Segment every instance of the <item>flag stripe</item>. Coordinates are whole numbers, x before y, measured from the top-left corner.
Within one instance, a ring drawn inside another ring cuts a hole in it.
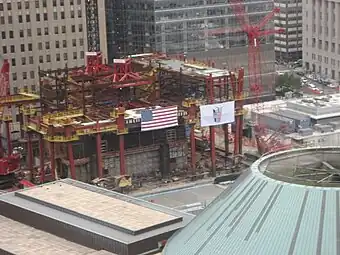
[[[151,120],[146,120],[146,122],[142,115],[142,119],[141,126],[141,131],[145,131],[152,130],[161,129],[178,125],[178,117],[177,115],[178,111],[178,107],[176,106],[171,106],[169,107],[165,107],[154,109],[148,109],[152,112],[152,116]]]

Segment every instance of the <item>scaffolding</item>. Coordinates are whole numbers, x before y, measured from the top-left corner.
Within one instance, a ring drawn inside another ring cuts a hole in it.
[[[236,137],[242,137],[243,119],[243,68],[237,73],[215,68],[211,65],[184,60],[183,57],[174,59],[161,54],[145,54],[130,56],[126,59],[116,59],[112,65],[104,64],[101,53],[88,53],[86,57],[87,65],[79,68],[67,68],[55,70],[39,70],[40,86],[40,96],[23,91],[18,95],[10,96],[0,100],[0,105],[19,106],[22,126],[27,144],[28,169],[35,169],[34,156],[39,156],[39,170],[34,172],[39,182],[57,178],[63,174],[65,168],[70,178],[79,179],[77,169],[88,172],[89,163],[95,165],[96,173],[90,174],[91,178],[102,177],[107,174],[106,164],[120,169],[117,175],[131,174],[130,168],[146,164],[152,164],[152,160],[146,163],[149,158],[158,158],[159,163],[152,167],[161,169],[161,176],[168,176],[175,161],[195,175],[197,163],[195,130],[199,121],[199,105],[236,100],[236,123],[234,149],[232,154],[236,156],[242,154],[242,140]],[[178,127],[141,133],[141,109],[168,106],[177,106]],[[212,176],[216,175],[215,129],[211,126],[210,131],[211,162]],[[224,124],[224,131],[226,147],[225,156],[229,156],[230,124]],[[36,137],[39,152],[33,155],[32,145]],[[113,161],[103,161],[109,154],[117,158]],[[185,160],[181,161],[180,158],[190,158],[189,168]],[[84,153],[76,150],[80,146],[85,146]],[[131,154],[139,154],[140,159],[131,158]],[[187,138],[190,142],[190,150],[186,148]],[[39,108],[32,106],[36,102],[40,102]],[[111,148],[112,153],[108,153],[107,147]],[[191,131],[186,134],[186,128]],[[49,165],[46,171],[46,161]]]

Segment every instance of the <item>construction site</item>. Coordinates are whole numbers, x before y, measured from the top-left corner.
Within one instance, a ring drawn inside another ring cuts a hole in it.
[[[210,103],[236,100],[236,123],[232,129],[229,123],[223,127],[227,151],[218,158],[228,158],[232,166],[238,164],[236,158],[242,154],[242,129],[242,113],[243,69],[236,73],[207,66],[197,65],[193,62],[181,59],[174,59],[161,54],[143,54],[124,59],[117,59],[112,66],[104,64],[100,53],[88,53],[86,66],[79,68],[68,68],[57,70],[39,70],[40,78],[40,95],[25,92],[2,97],[0,105],[3,109],[2,121],[5,126],[6,134],[3,138],[2,154],[7,156],[3,158],[4,170],[3,176],[10,174],[19,168],[27,181],[37,184],[66,177],[87,182],[106,176],[117,177],[117,182],[131,183],[131,175],[137,183],[149,179],[166,179],[172,176],[189,176],[194,177],[204,172],[216,177],[217,159],[215,146],[216,132],[212,126],[208,132],[200,129],[198,110],[199,105]],[[144,108],[165,113],[165,118],[149,128],[141,125],[141,112]],[[19,116],[21,130],[19,139],[14,142],[11,136],[12,109],[16,109]],[[204,157],[204,163],[198,164],[199,151]],[[234,145],[234,149],[229,152],[229,139]],[[5,67],[9,70],[7,61]]]

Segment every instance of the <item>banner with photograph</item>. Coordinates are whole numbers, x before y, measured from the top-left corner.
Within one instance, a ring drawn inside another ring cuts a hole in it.
[[[201,125],[203,127],[220,125],[228,123],[231,123],[235,121],[235,103],[234,101],[231,101],[227,102],[221,103],[206,105],[200,105]]]

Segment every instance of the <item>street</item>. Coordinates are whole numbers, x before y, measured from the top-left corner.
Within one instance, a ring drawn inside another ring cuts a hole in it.
[[[312,83],[320,90],[324,92],[321,94],[333,94],[337,92],[337,88],[332,88],[325,86],[327,85],[322,84],[317,81],[312,80],[307,77],[306,77],[308,81],[307,84],[301,87],[301,92],[308,95],[316,95],[316,94],[311,88],[307,86],[308,83]],[[304,77],[300,75],[299,75],[295,72],[293,68],[288,68],[287,66],[283,65],[276,65],[276,71],[282,73],[290,72],[292,75],[298,78]]]

